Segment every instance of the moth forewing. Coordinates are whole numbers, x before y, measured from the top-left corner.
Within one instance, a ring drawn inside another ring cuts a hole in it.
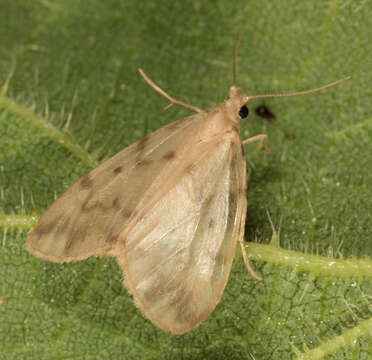
[[[186,147],[195,128],[194,124],[195,120],[193,115],[170,124],[158,130],[121,151],[80,178],[72,185],[43,213],[38,222],[28,235],[25,247],[34,255],[51,261],[62,262],[83,259],[93,255],[103,255],[112,251],[116,244],[119,235],[135,215],[135,211],[146,198],[154,185],[154,180],[162,173],[166,173],[169,168],[176,166],[175,147],[182,142]],[[180,147],[178,157],[184,152]],[[185,138],[186,133],[190,138]]]

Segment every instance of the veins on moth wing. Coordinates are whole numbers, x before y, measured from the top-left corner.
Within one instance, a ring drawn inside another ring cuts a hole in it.
[[[136,162],[135,166],[141,166],[139,167],[147,166],[151,165],[153,162],[153,160],[147,159],[141,159],[143,160],[138,160],[140,161]]]

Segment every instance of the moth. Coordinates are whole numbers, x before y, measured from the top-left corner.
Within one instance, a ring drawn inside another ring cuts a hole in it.
[[[275,121],[276,117],[270,110],[267,106],[263,105],[261,105],[255,108],[255,113],[259,116],[270,122],[271,122]]]
[[[84,175],[74,183],[43,213],[35,227],[28,234],[26,248],[32,254],[40,258],[60,263],[84,259],[90,256],[114,255],[123,271],[124,284],[134,298],[135,304],[152,323],[161,329],[176,334],[183,334],[195,328],[210,315],[222,297],[231,269],[237,242],[241,246],[244,262],[253,276],[258,277],[250,266],[243,242],[247,206],[246,195],[246,164],[243,144],[262,139],[267,147],[267,134],[259,134],[241,141],[238,131],[239,122],[248,115],[247,102],[252,99],[273,96],[287,96],[311,93],[336,84],[344,78],[316,89],[284,94],[246,95],[236,84],[235,67],[238,42],[236,46],[233,64],[233,84],[230,89],[228,98],[215,108],[204,110],[173,98],[160,88],[139,68],[140,73],[146,82],[171,102],[168,106],[179,105],[191,110],[193,114],[163,127],[132,144]]]

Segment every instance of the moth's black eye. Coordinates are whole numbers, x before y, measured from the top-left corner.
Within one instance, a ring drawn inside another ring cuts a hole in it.
[[[239,113],[239,115],[242,119],[247,117],[249,113],[249,111],[246,105],[243,105],[240,109],[238,115]]]

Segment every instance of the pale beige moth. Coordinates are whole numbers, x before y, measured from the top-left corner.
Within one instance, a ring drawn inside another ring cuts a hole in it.
[[[255,275],[249,264],[243,241],[247,206],[246,195],[246,164],[243,144],[260,139],[266,143],[267,135],[259,134],[242,141],[238,132],[239,121],[248,115],[247,102],[254,98],[272,96],[286,96],[309,93],[334,85],[337,81],[313,90],[284,94],[245,95],[235,84],[235,59],[234,55],[233,80],[228,99],[212,109],[205,111],[172,98],[155,84],[139,69],[142,76],[152,87],[170,101],[170,105],[177,104],[192,110],[195,114],[166,125],[124,149],[83,176],[73,184],[43,213],[35,227],[28,234],[26,247],[29,252],[40,258],[57,262],[65,262],[84,259],[90,256],[114,255],[123,271],[124,284],[133,296],[135,303],[141,311],[152,323],[165,331],[180,334],[190,331],[206,319],[220,301],[229,276],[237,243],[241,245],[244,261],[251,273]]]

